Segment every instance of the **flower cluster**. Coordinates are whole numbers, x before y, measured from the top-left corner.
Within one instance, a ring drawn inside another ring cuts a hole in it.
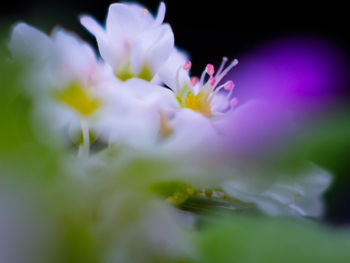
[[[29,65],[25,74],[25,83],[29,94],[34,98],[34,117],[45,122],[54,135],[63,143],[76,144],[82,161],[93,163],[95,159],[102,158],[91,145],[93,137],[107,149],[128,149],[132,152],[161,160],[169,160],[174,169],[162,179],[179,180],[184,182],[165,197],[174,204],[179,205],[193,195],[222,200],[229,208],[242,206],[261,210],[269,214],[283,214],[319,216],[322,212],[320,196],[329,185],[330,179],[328,173],[313,166],[308,167],[307,173],[293,179],[285,175],[272,178],[264,179],[258,173],[239,168],[233,159],[234,151],[230,145],[232,135],[229,129],[249,105],[237,106],[238,101],[234,94],[235,84],[230,80],[223,82],[225,77],[239,62],[234,58],[231,62],[225,56],[217,70],[211,63],[206,65],[200,77],[189,75],[192,64],[187,55],[175,46],[173,32],[169,24],[164,23],[165,6],[162,2],[155,17],[146,9],[139,5],[114,3],[110,6],[104,27],[89,15],[80,16],[80,23],[96,38],[99,54],[87,43],[74,34],[58,27],[49,36],[26,23],[19,23],[14,27],[9,45],[14,58]]]

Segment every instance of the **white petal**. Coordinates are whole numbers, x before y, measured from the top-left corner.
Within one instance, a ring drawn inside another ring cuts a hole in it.
[[[105,31],[104,29],[95,19],[88,15],[84,15],[80,16],[80,21],[83,26],[93,35],[98,38],[102,38],[105,37]]]
[[[25,23],[18,23],[14,28],[12,32],[11,39],[9,43],[9,47],[14,57],[17,59],[24,60],[22,59],[33,61],[42,61],[48,58],[51,52],[52,48],[52,42],[50,38],[45,34],[37,29]]]
[[[150,27],[154,23],[154,19],[150,13],[145,9],[141,6],[133,4],[134,5],[117,3],[110,5],[108,13],[106,23],[106,31],[109,36],[113,35],[117,33],[121,35],[119,37],[132,41],[134,37],[141,33],[145,28]]]
[[[219,145],[216,140],[217,135],[211,124],[209,119],[197,112],[189,109],[181,109],[176,115],[173,121],[174,131],[164,142],[162,146],[163,148],[162,154],[166,155],[166,154],[170,155],[174,158],[179,157],[184,159],[195,158],[211,155],[212,153],[215,154],[215,145]]]
[[[236,175],[233,179],[223,184],[223,188],[229,195],[245,202],[250,202],[255,203],[257,199],[261,198],[261,195],[269,185],[271,182],[265,178],[261,178],[261,176],[257,176],[254,174],[248,173],[250,174],[245,174],[241,176]]]
[[[79,78],[81,81],[86,82],[90,73],[95,67],[97,64],[96,56],[93,49],[88,44],[84,42],[76,35],[72,33],[66,31],[60,28],[56,28],[52,35],[52,36],[58,56],[57,61],[58,59],[60,63],[58,71],[62,74],[58,76],[62,81],[65,79],[70,82],[70,78]]]
[[[300,208],[305,214],[305,215],[313,217],[321,217],[323,213],[323,207],[324,209],[323,201],[318,197],[310,197],[308,198],[300,198],[300,199],[296,201],[296,207]]]
[[[240,185],[236,182],[232,182],[229,184],[225,184],[223,188],[227,194],[241,201],[249,203],[254,203],[256,202],[256,198],[254,194],[248,193],[245,192],[244,189],[240,189]]]
[[[305,196],[300,198],[296,199],[296,205],[302,209],[307,215],[311,216],[318,217],[322,216],[323,210],[323,206],[322,197],[323,193],[327,190],[331,182],[331,177],[330,173],[325,170],[320,168],[315,165],[311,165],[308,172],[303,176],[301,178],[297,178],[301,186],[304,188]]]
[[[296,175],[292,175],[275,178],[275,182],[266,180],[262,181],[265,178],[252,177],[252,174],[246,174],[246,176],[241,178],[235,178],[228,182],[224,183],[223,188],[229,195],[240,200],[256,204],[258,208],[267,213],[273,215],[277,215],[281,214],[299,216],[312,216],[317,217],[322,215],[323,205],[321,196],[330,183],[330,175],[325,171],[313,165]]]
[[[60,143],[68,142],[67,134],[68,128],[72,123],[80,123],[77,115],[74,111],[63,105],[47,98],[42,100],[37,101],[33,109],[32,116],[33,128],[37,133],[39,138],[46,143],[49,144],[55,143],[58,139]],[[38,130],[38,127],[42,127],[42,125],[46,125],[47,129],[51,132],[43,134],[41,130]]]
[[[109,140],[114,143],[131,146],[137,149],[147,149],[152,148],[155,144],[158,135],[159,129],[159,114],[157,110],[151,105],[145,105],[138,103],[130,103],[128,108],[124,108],[124,112],[120,112],[110,118],[110,127],[106,128],[110,130],[110,136]]]
[[[155,24],[157,25],[161,25],[163,22],[165,17],[166,7],[164,3],[165,2],[161,2],[158,9],[157,16],[155,20]]]
[[[145,32],[138,37],[133,44],[131,48],[131,54],[130,59],[132,67],[135,73],[139,75],[144,66],[148,66],[153,76],[157,72],[169,57],[173,51],[174,45],[174,36],[172,31],[169,25],[163,25],[158,27],[151,29]]]
[[[178,75],[178,70],[184,66],[187,61],[189,61],[189,57],[188,56],[185,52],[174,49],[174,50],[167,60],[162,66],[160,70],[159,70],[157,74],[162,82],[169,86],[172,90],[176,92],[176,90],[179,88],[177,84],[178,81],[181,87],[184,83],[188,83],[190,79],[189,78],[188,72],[181,69]]]
[[[156,100],[150,101],[146,94],[135,94],[136,90],[128,90],[138,83],[130,80],[117,87],[115,96],[111,95],[110,100],[107,106],[108,110],[98,125],[99,133],[100,131],[105,141],[123,145],[127,145],[137,149],[143,149],[145,150],[154,147],[158,136],[160,119],[159,109],[159,105],[161,102]],[[143,90],[141,86],[140,91]],[[136,97],[132,95],[139,95]],[[152,85],[148,82],[149,85]]]
[[[101,57],[110,64],[113,68],[115,67],[117,62],[122,55],[123,49],[122,47],[118,46],[118,44],[120,41],[111,45],[106,33],[104,29],[96,20],[89,16],[85,15],[80,17],[80,21],[83,26],[93,35],[95,36],[98,46]]]
[[[127,81],[125,84],[126,89],[132,97],[145,103],[155,103],[159,106],[157,107],[166,110],[175,109],[177,106],[177,102],[173,91],[161,86],[152,84],[149,82],[138,78],[134,78]]]
[[[330,173],[325,170],[320,168],[315,165],[312,165],[309,172],[303,177],[301,178],[300,182],[311,195],[317,195],[325,191],[329,186],[332,180],[332,177]]]

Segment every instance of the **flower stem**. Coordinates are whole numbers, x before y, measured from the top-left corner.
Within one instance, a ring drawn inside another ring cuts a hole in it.
[[[81,121],[81,128],[83,140],[82,139],[82,144],[80,144],[78,154],[79,157],[87,157],[89,156],[90,142],[89,130],[87,124],[83,121]]]

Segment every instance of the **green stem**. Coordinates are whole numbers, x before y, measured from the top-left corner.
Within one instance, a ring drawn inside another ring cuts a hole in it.
[[[89,131],[88,125],[83,121],[81,119],[81,128],[83,140],[81,145],[80,143],[78,155],[80,157],[88,157],[89,155],[90,144]]]

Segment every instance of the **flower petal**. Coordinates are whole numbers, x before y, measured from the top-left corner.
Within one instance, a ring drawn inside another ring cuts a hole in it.
[[[231,196],[242,201],[255,204],[259,209],[268,214],[273,215],[280,215],[309,216],[318,217],[322,215],[323,207],[321,197],[324,191],[328,188],[331,178],[330,174],[326,171],[319,168],[314,165],[309,166],[299,174],[291,176],[289,175],[283,176],[279,176],[275,179],[267,180],[256,174],[247,174],[243,177],[237,177],[223,184],[223,189]]]
[[[156,103],[157,107],[166,110],[175,109],[177,106],[177,102],[173,92],[171,90],[158,85],[151,84],[150,82],[138,78],[134,78],[125,82],[125,87],[131,97],[140,101],[144,103]]]
[[[134,5],[117,3],[110,5],[108,13],[106,23],[106,31],[109,36],[115,35],[116,37],[120,37],[129,41],[132,41],[134,37],[142,32],[146,28],[150,27],[154,23],[154,19],[150,13],[146,9],[139,5],[133,4]],[[118,35],[115,34],[118,32]]]
[[[164,3],[165,2],[161,2],[158,9],[157,16],[155,20],[155,25],[161,25],[163,22],[165,17],[166,7]]]
[[[138,75],[143,71],[145,67],[149,70],[152,76],[153,77],[158,71],[167,59],[168,59],[174,48],[174,36],[172,31],[169,25],[161,25],[161,26],[151,29],[141,34],[133,44],[131,48],[130,60],[133,69],[136,75]]]
[[[169,87],[175,92],[177,91],[178,86],[182,88],[185,83],[189,83],[190,79],[187,71],[181,70],[178,74],[178,70],[184,66],[187,61],[189,61],[189,57],[188,56],[185,52],[174,49],[174,50],[167,60],[162,66],[160,70],[159,70],[157,74],[162,82],[166,84]],[[177,85],[177,82],[180,82],[179,85]]]
[[[41,61],[47,59],[52,50],[52,42],[50,38],[45,34],[37,29],[25,23],[18,23],[14,28],[12,32],[11,39],[9,43],[9,47],[15,59],[27,60],[31,61]]]
[[[300,178],[300,184],[303,185],[305,193],[305,197],[296,199],[296,205],[302,209],[308,216],[318,217],[322,216],[323,210],[323,204],[321,196],[326,190],[329,186],[332,180],[331,174],[325,170],[322,169],[314,165],[313,164],[308,172],[304,177]]]
[[[201,158],[215,153],[215,148],[220,146],[216,140],[217,134],[211,124],[210,120],[198,112],[185,108],[176,113],[176,115],[173,121],[174,131],[172,135],[164,141],[162,147],[164,155],[168,154],[172,156],[172,158],[178,157],[182,159]]]
[[[89,16],[85,15],[84,15],[80,17],[80,21],[83,26],[93,35],[95,36],[98,46],[101,57],[114,68],[117,62],[123,54],[122,55],[123,50],[122,47],[118,46],[118,42],[111,45],[106,33],[104,29],[96,20]]]
[[[52,38],[55,44],[55,48],[58,53],[58,59],[60,62],[59,69],[62,74],[59,78],[79,78],[82,80],[86,79],[90,73],[96,65],[96,56],[91,46],[84,42],[76,35],[72,33],[66,31],[60,28],[56,28],[52,34]]]

